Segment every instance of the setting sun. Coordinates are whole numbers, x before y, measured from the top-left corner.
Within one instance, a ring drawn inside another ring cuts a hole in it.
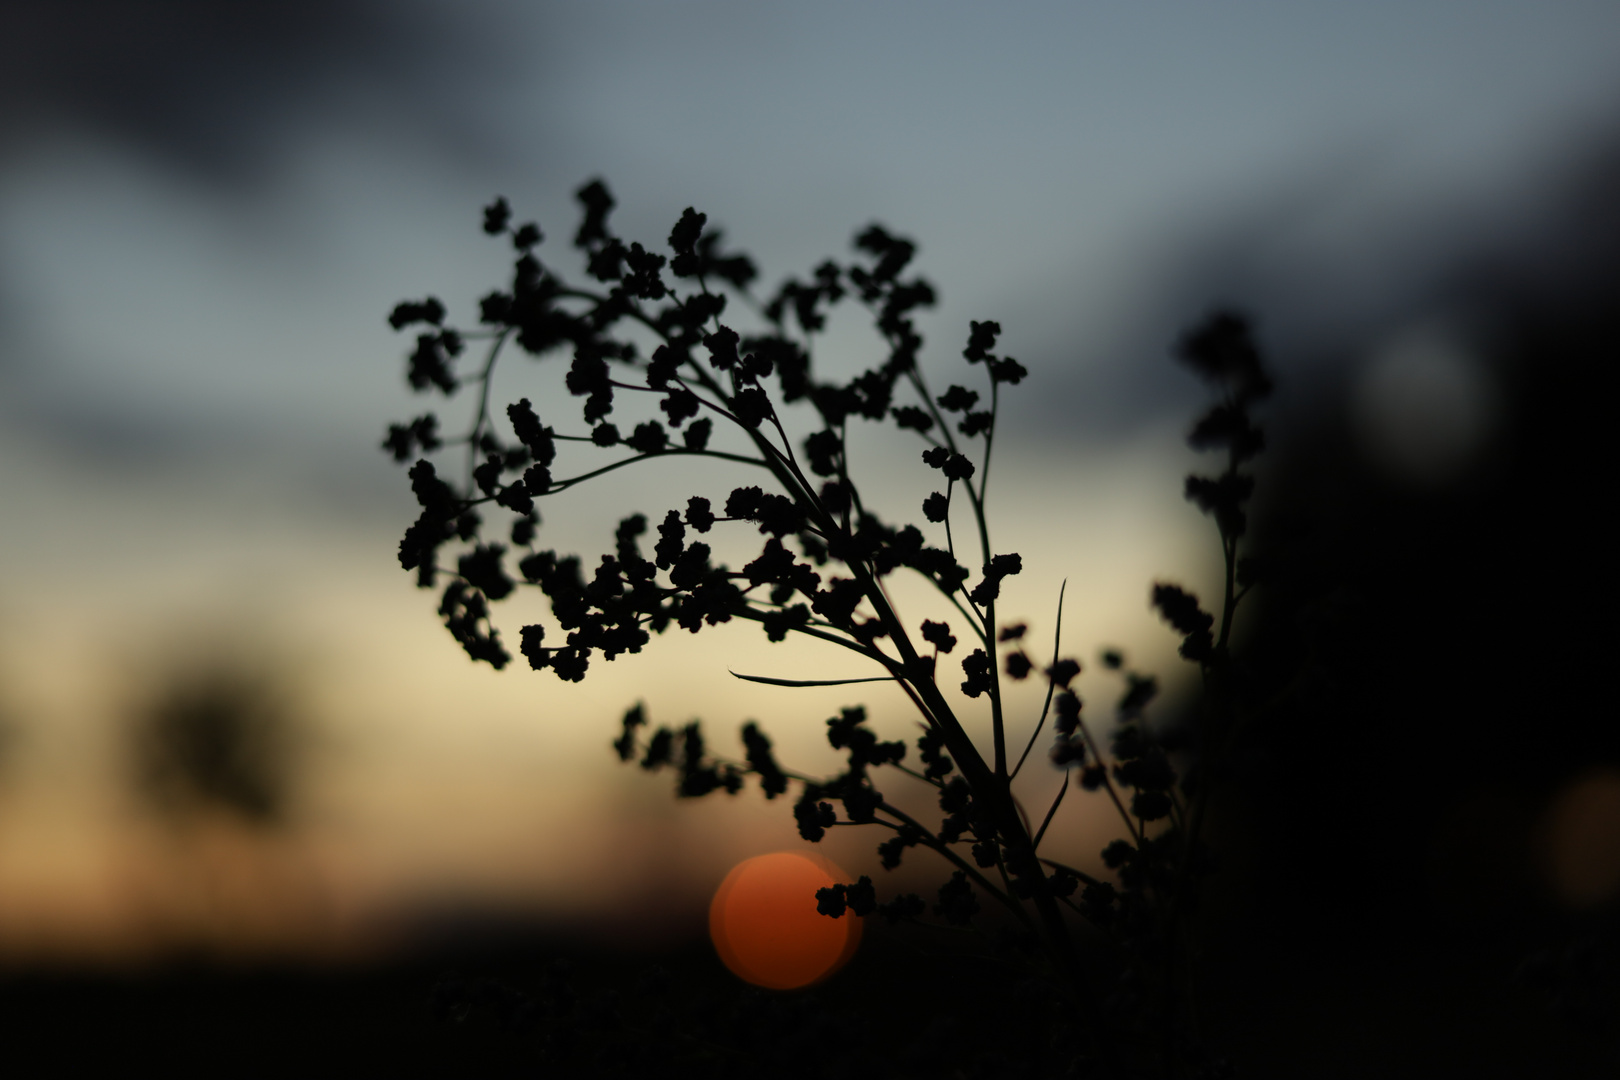
[[[792,852],[779,852],[746,859],[730,871],[716,892],[710,908],[710,933],[716,949],[727,968],[747,982],[770,989],[796,989],[817,983],[839,970],[854,953],[861,937],[862,921],[851,913],[835,919],[817,913],[816,890],[851,880],[839,867],[821,856]]]

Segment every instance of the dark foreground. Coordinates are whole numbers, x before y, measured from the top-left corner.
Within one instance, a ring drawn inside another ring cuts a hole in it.
[[[8,1076],[91,1075],[90,1070],[175,1075],[426,1076],[985,1077],[1088,1075],[1086,1038],[1066,1025],[1049,993],[992,959],[917,953],[911,943],[873,927],[863,951],[845,971],[820,988],[793,994],[763,994],[736,983],[704,944],[653,953],[620,953],[556,935],[522,934],[366,969],[226,968],[194,961],[134,974],[15,972],[0,975],[0,1024]],[[1525,941],[1370,938],[1352,928],[1313,927],[1255,912],[1240,955],[1224,945],[1208,955],[1207,1033],[1239,1077],[1603,1077],[1615,1075],[1613,1015],[1559,1017],[1551,994],[1509,962]]]

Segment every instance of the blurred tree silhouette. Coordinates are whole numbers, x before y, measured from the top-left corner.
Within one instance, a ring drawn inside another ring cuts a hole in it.
[[[301,704],[297,684],[281,664],[264,658],[263,648],[244,654],[207,648],[185,652],[136,702],[125,731],[128,775],[135,797],[152,822],[129,836],[150,860],[151,870],[134,881],[148,945],[163,959],[277,962],[334,946],[339,932],[325,875],[310,854],[302,827],[303,783],[317,731]]]
[[[271,675],[221,661],[176,674],[136,714],[130,733],[132,766],[137,789],[148,804],[168,816],[183,817],[203,812],[223,812],[241,822],[262,828],[285,824],[293,803],[298,772],[306,746],[306,733],[292,709],[283,686]]]
[[[10,780],[9,774],[15,754],[15,748],[20,736],[19,729],[4,700],[0,698],[0,788]]]
[[[1607,698],[1617,596],[1607,492],[1616,459],[1607,374],[1620,348],[1620,159],[1613,149],[1587,172],[1531,247],[1468,257],[1391,319],[1397,329],[1447,314],[1473,327],[1471,357],[1502,402],[1492,438],[1446,482],[1415,483],[1365,452],[1345,405],[1357,368],[1341,340],[1325,343],[1317,368],[1345,373],[1300,407],[1256,511],[1256,535],[1274,559],[1244,647],[1257,670],[1293,681],[1293,692],[1244,735],[1226,791],[1223,848],[1245,869],[1227,876],[1226,935],[1238,1001],[1266,995],[1268,980],[1294,986],[1308,980],[1322,1000],[1372,976],[1421,985],[1438,1001],[1457,1000],[1465,983],[1478,1008],[1527,999],[1509,984],[1516,968],[1559,1017],[1578,1021],[1590,1043],[1557,1028],[1566,1048],[1607,1043],[1610,1071],[1620,1060],[1620,894],[1576,908],[1548,881],[1549,809],[1570,785],[1620,761],[1620,731]],[[1620,821],[1591,821],[1587,829],[1608,844],[1587,857],[1611,860],[1620,844]],[[1482,1068],[1502,1049],[1479,1025],[1472,1030]],[[1287,852],[1287,874],[1275,873],[1279,852]]]

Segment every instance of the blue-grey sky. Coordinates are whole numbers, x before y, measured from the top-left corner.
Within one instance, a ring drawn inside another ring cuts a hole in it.
[[[686,204],[708,211],[775,276],[842,250],[855,226],[876,218],[917,239],[945,302],[934,324],[949,357],[968,318],[997,317],[1047,389],[1070,392],[1092,424],[1163,408],[1150,389],[1177,385],[1155,342],[1210,301],[1264,303],[1304,268],[1336,297],[1287,296],[1293,306],[1347,307],[1363,292],[1397,291],[1470,236],[1513,228],[1550,179],[1614,126],[1620,94],[1620,13],[1609,3],[1357,3],[781,4],[701,3],[145,5],[88,2],[13,6],[0,180],[0,306],[10,418],[47,442],[97,425],[106,439],[231,441],[248,431],[276,446],[371,435],[397,346],[377,333],[379,314],[394,297],[432,289],[463,300],[498,277],[501,261],[470,225],[488,195],[500,190],[562,237],[573,223],[572,188],[599,173],[620,193],[622,230],[657,241]],[[1302,312],[1259,312],[1281,329],[1302,321]]]

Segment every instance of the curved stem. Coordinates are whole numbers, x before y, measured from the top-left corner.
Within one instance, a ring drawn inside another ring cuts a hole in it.
[[[762,460],[725,452],[705,450],[670,449],[651,454],[640,454],[614,462],[586,473],[554,482],[544,496],[563,491],[585,481],[635,463],[661,457],[676,456],[702,456],[713,457],[745,464],[768,468],[768,463]]]
[[[1140,845],[1143,838],[1141,833],[1137,830],[1134,819],[1124,806],[1110,777],[1104,760],[1085,720],[1081,718],[1078,722],[1078,729],[1093,761],[1101,768],[1105,787],[1122,820],[1125,824],[1134,842]]]
[[[1013,769],[1010,778],[1016,778],[1043,728],[1055,691],[1055,681],[1049,671],[1048,676],[1048,690],[1041,714],[1035,729],[1017,764]],[[1060,587],[1060,592],[1052,657],[1054,668],[1058,661],[1061,644],[1061,625],[1064,595],[1066,591],[1066,578]]]
[[[466,486],[470,493],[474,486],[473,475],[478,452],[478,438],[487,420],[491,377],[503,346],[510,334],[510,330],[503,330],[495,336],[480,374],[475,380],[480,384],[479,404],[473,428],[467,437],[468,450]]]
[[[1064,774],[1064,779],[1059,791],[1045,817],[1040,828],[1036,833],[1033,839],[1032,846],[1037,849],[1047,830],[1068,789],[1070,775],[1067,769]]]

